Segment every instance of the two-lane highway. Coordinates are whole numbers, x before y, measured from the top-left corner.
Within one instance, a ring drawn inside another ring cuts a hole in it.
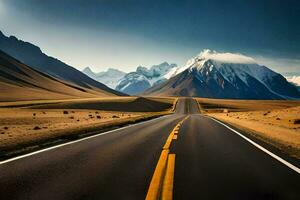
[[[9,162],[0,164],[0,199],[144,199],[146,195],[164,145],[168,137],[178,123],[182,122],[180,127],[171,143],[169,150],[174,156],[173,162],[175,162],[173,186],[173,199],[300,199],[300,178],[299,174],[261,150],[224,126],[206,117],[199,115],[196,101],[190,98],[184,98],[179,100],[174,114],[110,132],[99,136],[46,151]]]

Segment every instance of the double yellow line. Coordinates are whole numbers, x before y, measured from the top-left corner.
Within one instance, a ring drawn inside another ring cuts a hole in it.
[[[175,154],[169,154],[170,148],[171,143],[173,139],[177,139],[177,135],[180,127],[182,124],[189,116],[187,116],[176,125],[168,137],[166,141],[157,164],[146,196],[146,200],[156,200],[160,199],[165,200],[171,200],[173,196],[173,182],[174,178],[175,162]]]

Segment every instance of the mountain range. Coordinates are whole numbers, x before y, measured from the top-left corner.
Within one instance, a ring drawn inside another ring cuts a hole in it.
[[[93,72],[90,67],[87,67],[83,69],[82,72],[95,80],[104,84],[112,89],[115,89],[118,84],[119,80],[125,76],[126,74],[126,73],[117,69],[110,68],[106,71],[101,72],[97,73]]]
[[[87,98],[103,96],[113,96],[113,94],[108,92],[104,90],[96,89],[90,89],[83,87],[77,85],[54,77],[41,72],[30,67],[17,60],[0,50],[0,101],[11,101],[30,100],[53,99],[59,99],[82,98]]]
[[[166,62],[156,65],[154,65],[148,68],[142,66],[138,66],[136,70],[132,72],[126,73],[119,70],[110,68],[106,71],[97,73],[93,72],[89,67],[85,68],[82,72],[94,79],[118,91],[132,95],[138,94],[153,86],[163,82],[169,78],[167,75],[178,66],[175,64],[170,64]]]
[[[257,99],[300,99],[299,89],[295,85],[290,83],[280,74],[273,71],[265,66],[260,65],[252,58],[240,54],[226,53],[221,53],[210,50],[204,50],[198,55],[190,60],[183,66],[178,67],[176,64],[170,64],[166,62],[148,68],[140,66],[133,72],[126,73],[119,70],[110,68],[106,72],[95,73],[89,67],[85,68],[82,72],[68,65],[57,59],[43,53],[40,48],[30,43],[20,40],[13,36],[7,37],[0,31],[0,54],[1,58],[0,62],[1,66],[0,71],[0,88],[3,98],[10,91],[14,91],[15,95],[21,94],[22,88],[30,93],[24,93],[20,99],[29,99],[30,94],[33,99],[46,99],[45,95],[38,94],[47,94],[56,98],[87,97],[117,95],[125,95],[124,93],[132,95],[171,96],[192,96],[212,98]],[[18,99],[13,94],[11,100]],[[297,81],[295,77],[288,80]]]
[[[148,95],[181,96],[193,96],[211,98],[253,99],[296,99],[300,98],[300,94],[296,87],[290,83],[281,75],[264,66],[258,65],[254,59],[240,54],[224,53],[219,53],[215,51],[208,50],[204,50],[197,56],[191,59],[183,66],[177,68],[168,74],[170,79],[145,91],[143,95]]]
[[[47,55],[42,52],[40,48],[30,43],[20,40],[13,36],[7,37],[0,30],[0,50],[1,50],[25,64],[39,71],[59,79],[86,89],[93,90],[105,91],[114,95],[125,95],[122,93],[114,90],[99,82],[94,80],[73,67],[68,65],[57,59]]]

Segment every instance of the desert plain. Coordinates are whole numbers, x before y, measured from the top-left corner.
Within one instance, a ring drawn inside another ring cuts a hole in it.
[[[280,100],[231,100],[215,99],[197,98],[201,110],[203,114],[210,116],[244,131],[265,142],[296,158],[300,158],[300,101]]]
[[[5,102],[0,102],[0,149],[2,157],[9,157],[13,155],[41,148],[41,145],[51,145],[64,142],[78,138],[97,133],[152,118],[171,113],[173,109],[174,98],[153,98],[131,97],[112,97],[110,98],[71,99],[65,100],[45,100],[27,101]]]

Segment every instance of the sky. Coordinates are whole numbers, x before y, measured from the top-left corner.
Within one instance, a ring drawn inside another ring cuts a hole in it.
[[[133,71],[138,65],[151,66],[165,61],[182,65],[190,58],[195,56],[203,49],[210,49],[222,52],[240,53],[255,58],[259,63],[267,66],[280,73],[291,72],[300,72],[300,1],[296,0],[189,0],[182,1],[168,0],[38,0],[0,0],[0,30],[7,35],[13,35],[21,39],[32,43],[38,46],[47,54],[57,58],[79,69],[89,66],[95,71],[103,71],[110,67],[117,68],[124,71]]]

